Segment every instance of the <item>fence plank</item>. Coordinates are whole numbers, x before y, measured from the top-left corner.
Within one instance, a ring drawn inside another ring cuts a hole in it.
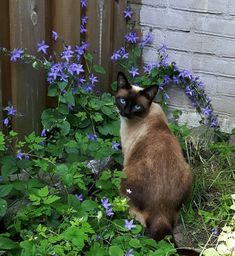
[[[121,0],[123,1],[115,1],[114,10],[114,16],[113,37],[113,51],[119,49],[120,49],[120,47],[124,46],[124,36],[126,32],[126,24],[125,20],[123,16],[123,13],[126,8],[127,4],[127,1],[125,0]],[[111,80],[114,81],[116,80],[117,74],[117,73],[120,69],[121,68],[114,64],[112,66],[112,70],[111,74],[112,74]]]
[[[51,1],[52,7],[51,5],[52,30],[54,30],[59,33],[60,36],[64,39],[67,44],[75,45],[79,44],[80,38],[80,1],[76,0],[53,0]]]
[[[12,77],[12,99],[13,103],[16,107],[17,111],[23,114],[23,118],[18,116],[13,124],[13,127],[22,134],[27,134],[33,131],[39,132],[41,128],[40,121],[41,112],[45,106],[45,77],[43,71],[34,71],[30,65],[22,64],[13,64],[11,65]],[[36,47],[37,43],[45,38],[45,4],[46,0],[10,0],[10,40],[11,48],[19,48],[17,47],[26,48],[32,54],[36,54]]]
[[[101,86],[102,90],[109,91],[111,68],[111,62],[110,58],[112,51],[113,22],[113,17],[114,1],[109,1],[91,1],[89,2],[87,14],[89,18],[88,23],[87,29],[88,29],[87,35],[87,39],[89,42],[89,50],[93,53],[94,57],[94,62],[103,66],[106,71],[106,75],[101,77],[99,85]]]
[[[5,57],[1,57],[0,74],[1,72],[0,79],[0,96],[1,94],[0,103],[0,129],[2,129],[2,107],[7,105],[8,102],[11,98],[11,87],[10,70],[10,66],[9,59]],[[9,1],[7,0],[2,0],[0,6],[1,4],[0,13],[0,32],[1,30],[0,37],[0,47],[10,48],[8,47],[10,46],[9,39]]]

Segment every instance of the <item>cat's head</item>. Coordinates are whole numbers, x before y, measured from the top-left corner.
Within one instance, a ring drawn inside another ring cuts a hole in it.
[[[115,96],[116,104],[121,116],[128,118],[139,117],[145,117],[148,113],[152,102],[157,93],[158,89],[158,86],[156,85],[150,87],[145,89],[130,84],[127,79],[125,75],[121,72],[118,73],[117,82],[117,91]]]

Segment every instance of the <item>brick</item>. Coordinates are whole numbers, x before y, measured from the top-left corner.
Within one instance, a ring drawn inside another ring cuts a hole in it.
[[[165,0],[153,0],[155,1],[151,0],[142,0],[142,4],[145,5],[156,7],[167,7],[167,1]]]
[[[173,29],[186,31],[190,31],[192,23],[192,15],[190,14],[182,15],[183,13],[179,11],[169,11],[165,9],[155,8],[147,6],[144,5],[141,9],[140,12],[140,21],[141,25],[146,25],[159,28],[169,28]]]
[[[225,18],[223,16],[219,17],[214,15],[210,15],[189,12],[177,10],[169,9],[165,9],[155,8],[148,6],[144,5],[140,11],[140,25],[146,25],[163,29],[179,30],[184,31],[194,31],[199,34],[218,35],[222,37],[235,38],[235,17]]]
[[[216,76],[214,75],[203,74],[195,73],[196,76],[197,74],[200,78],[200,82],[201,80],[205,85],[205,89],[207,94],[210,96],[215,97],[213,96],[217,95],[217,88],[218,80]]]
[[[226,0],[211,0],[207,1],[203,0],[196,0],[198,1],[192,0],[183,1],[181,0],[170,0],[169,5],[169,6],[173,8],[182,10],[199,12],[203,12],[208,13],[206,12],[219,14],[224,13],[227,11],[227,4]]]
[[[198,14],[194,14],[194,17],[192,27],[196,33],[202,34],[217,35],[221,36],[222,37],[235,38],[235,31],[234,26],[235,28],[235,18],[230,17],[230,19],[226,19],[222,17],[218,17],[211,15],[205,16],[207,15]]]
[[[155,40],[154,41],[154,46],[158,47],[164,41],[168,48],[172,50],[176,50],[192,52],[199,53],[212,54],[224,57],[235,58],[235,39],[225,38],[214,36],[199,34],[190,33],[181,31],[177,31],[167,30],[166,31],[160,30],[155,30],[154,28],[153,32]]]
[[[169,49],[168,51],[170,59],[171,60],[175,62],[176,62],[177,66],[181,69],[193,70],[192,69],[192,55],[186,52],[178,51],[173,51]]]
[[[228,13],[231,15],[235,15],[235,4],[234,0],[229,0],[228,7]]]
[[[209,56],[197,54],[194,54],[193,57],[192,65],[192,69],[196,72],[198,72],[217,75],[222,76],[232,77],[235,78],[235,60],[233,59],[220,58],[216,56]]]
[[[235,100],[235,79],[219,77],[218,80],[217,88],[217,92],[218,96],[223,96],[234,97],[234,102]]]
[[[212,99],[212,103],[215,111],[218,113],[228,115],[231,117],[235,117],[235,100],[233,98],[225,97],[213,97]]]

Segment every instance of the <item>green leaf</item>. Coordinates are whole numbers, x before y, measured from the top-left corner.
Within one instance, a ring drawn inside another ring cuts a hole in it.
[[[68,115],[69,114],[69,110],[66,104],[60,104],[58,108],[57,108],[59,113],[63,114],[64,115]]]
[[[11,184],[7,184],[5,185],[1,185],[0,188],[0,197],[4,197],[8,195],[11,191],[13,187],[13,185]]]
[[[18,133],[12,130],[9,132],[9,134],[11,137],[15,137],[19,134]]]
[[[93,67],[94,67],[95,72],[102,74],[106,74],[106,72],[104,68],[102,66],[98,65],[94,65]]]
[[[134,248],[140,248],[142,246],[139,240],[137,239],[132,239],[129,241],[129,245]]]
[[[64,95],[60,95],[59,97],[59,101],[63,103],[69,104],[73,106],[75,105],[75,102],[74,95],[73,95],[71,90],[67,91]]]
[[[116,246],[110,246],[109,251],[109,255],[112,256],[123,256],[124,254],[124,252],[120,247]]]
[[[203,252],[203,255],[205,256],[220,256],[220,254],[213,248],[209,248],[207,249]]]
[[[17,167],[16,160],[17,159],[12,156],[7,156],[2,159],[2,163],[3,163],[1,171],[2,173],[3,178],[7,178],[10,175],[16,172],[18,168]]]
[[[91,247],[88,253],[85,254],[88,256],[102,256],[107,255],[106,250],[102,247],[101,246],[101,245],[96,242],[91,246]]]
[[[3,250],[9,250],[19,248],[19,244],[15,242],[8,238],[4,237],[0,237],[0,249]]]
[[[43,198],[47,196],[48,196],[49,192],[48,186],[46,186],[38,190],[38,193],[37,193],[39,197]]]
[[[44,204],[48,204],[48,205],[53,203],[59,200],[61,198],[59,196],[53,195],[49,195],[48,197],[43,200]]]
[[[108,135],[119,136],[119,130],[120,124],[119,120],[112,120],[114,121],[105,122],[101,125],[97,127],[99,132],[103,135]]]
[[[58,95],[59,95],[59,93],[57,87],[56,87],[52,85],[50,86],[49,86],[47,95],[50,97],[54,97]]]
[[[98,206],[96,202],[91,200],[86,200],[82,202],[81,207],[82,207],[84,211],[91,211],[97,208]]]
[[[84,56],[85,59],[91,63],[92,63],[93,59],[93,57],[91,53],[85,53]]]
[[[3,199],[0,198],[0,217],[2,217],[6,214],[7,208],[7,201]]]
[[[60,82],[57,84],[60,90],[62,91],[66,88],[67,84],[66,82]]]
[[[61,134],[65,136],[68,134],[69,134],[70,130],[71,127],[69,122],[68,121],[64,121],[58,125],[60,129]]]

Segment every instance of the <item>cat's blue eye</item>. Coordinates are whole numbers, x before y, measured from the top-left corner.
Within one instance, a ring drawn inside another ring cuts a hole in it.
[[[124,98],[120,98],[119,100],[122,105],[126,104],[126,100]]]
[[[142,106],[138,104],[137,103],[134,107],[134,109],[138,111],[142,109]]]

